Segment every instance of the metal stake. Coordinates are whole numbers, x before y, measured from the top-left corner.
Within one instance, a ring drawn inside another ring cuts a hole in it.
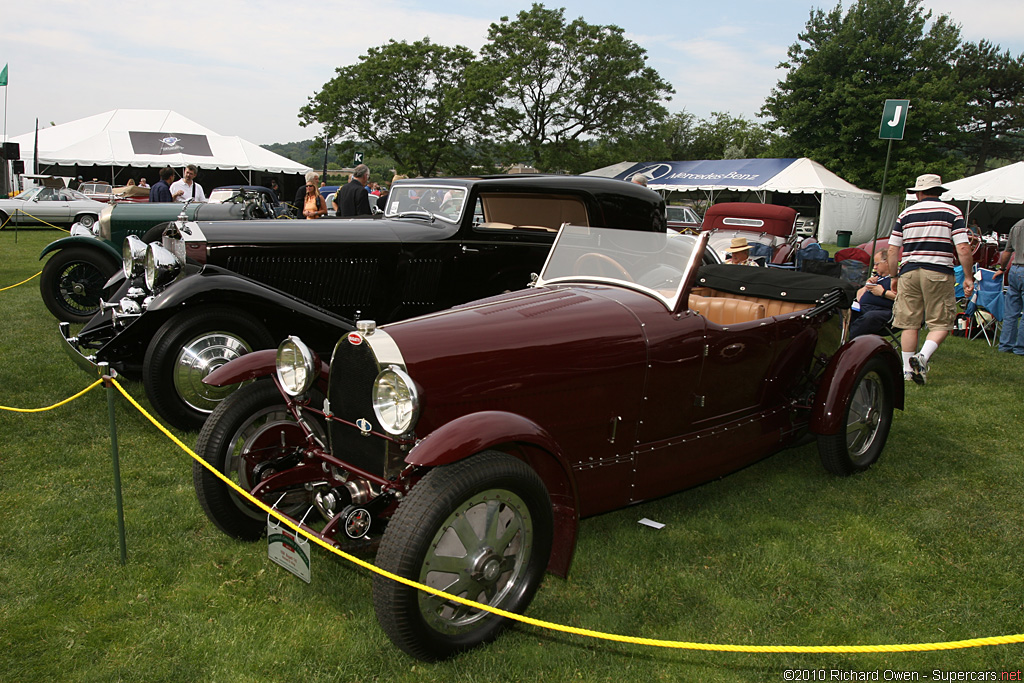
[[[111,376],[108,371],[108,365],[105,361],[98,364],[102,376],[103,384],[107,391],[108,408],[115,493],[120,551],[120,560],[122,565],[126,565],[126,544],[122,493],[115,414],[115,390]]]

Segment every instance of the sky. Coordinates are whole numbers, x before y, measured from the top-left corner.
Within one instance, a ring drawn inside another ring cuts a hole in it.
[[[3,3],[0,63],[10,65],[3,126],[10,137],[32,132],[37,117],[41,128],[117,109],[170,109],[222,135],[239,136],[258,144],[304,140],[321,133],[319,126],[300,127],[298,111],[333,75],[337,67],[357,63],[360,55],[393,39],[411,42],[428,36],[434,43],[465,46],[479,53],[491,23],[530,8],[530,1],[323,0],[313,3],[232,0],[123,3],[106,0],[90,3],[57,0]],[[831,9],[839,0],[821,3],[805,0],[764,0],[635,2],[596,0],[565,0],[545,3],[548,8],[565,7],[567,21],[580,17],[592,24],[615,24],[648,53],[649,62],[676,91],[667,108],[706,118],[717,111],[755,119],[764,100],[785,73],[777,68],[815,7]],[[963,39],[974,42],[984,38],[1018,54],[1024,52],[1024,3],[1019,0],[924,0],[935,14],[946,13],[961,26]]]

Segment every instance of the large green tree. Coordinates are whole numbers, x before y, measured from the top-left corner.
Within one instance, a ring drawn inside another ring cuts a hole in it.
[[[982,39],[978,44],[968,43],[963,46],[963,54],[958,66],[958,74],[962,85],[969,94],[968,111],[970,119],[966,126],[965,154],[973,162],[973,173],[980,173],[987,170],[989,159],[1018,160],[1024,148],[1024,55],[1014,57],[1007,51]]]
[[[428,38],[412,43],[391,41],[385,45],[369,49],[358,63],[336,69],[336,76],[325,84],[299,112],[303,126],[319,121],[330,139],[369,141],[395,161],[397,171],[414,175],[431,176],[441,173],[465,173],[482,162],[477,144],[489,129],[489,114],[493,108],[494,87],[469,48],[435,45]]]
[[[663,102],[674,92],[653,68],[646,65],[646,51],[625,37],[621,27],[588,24],[581,18],[567,23],[563,9],[548,9],[537,2],[511,20],[507,16],[490,26],[488,40],[481,53],[483,63],[499,82],[495,122],[498,133],[514,146],[508,153],[543,170],[587,171],[581,152],[588,147],[587,140],[595,138],[618,139],[630,134],[644,136],[668,115]]]
[[[967,118],[967,94],[958,82],[956,67],[960,54],[960,30],[945,14],[934,18],[923,8],[921,0],[856,0],[845,13],[841,3],[829,11],[814,8],[799,40],[788,49],[788,60],[779,66],[789,71],[768,96],[761,113],[769,119],[769,126],[782,134],[774,150],[779,156],[807,156],[842,173],[847,180],[866,188],[878,188],[881,183],[887,144],[877,138],[884,99],[909,99],[911,107],[907,120],[904,141],[895,145],[889,187],[907,186],[919,172],[937,172],[948,178],[962,175],[966,165],[959,151]]]

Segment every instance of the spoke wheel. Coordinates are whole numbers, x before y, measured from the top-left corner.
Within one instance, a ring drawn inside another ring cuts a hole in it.
[[[865,470],[878,460],[886,441],[893,419],[893,379],[878,359],[869,361],[859,375],[846,408],[844,426],[837,435],[818,435],[819,453],[824,467],[833,474],[845,476]]]
[[[262,463],[280,457],[288,450],[304,447],[305,434],[288,410],[280,393],[273,381],[261,380],[243,388],[219,405],[202,430],[196,444],[196,453],[242,489],[249,491],[260,482],[261,477],[256,468]],[[193,483],[200,504],[209,519],[227,535],[246,541],[257,541],[266,532],[266,513],[247,502],[199,462],[193,464]],[[300,518],[311,503],[310,493],[300,488],[288,492],[278,504],[279,492],[265,497],[264,502],[295,518]],[[263,465],[262,472],[273,472]]]
[[[143,380],[147,395],[161,416],[172,425],[185,430],[198,430],[220,402],[237,389],[238,385],[219,387],[203,384],[202,379],[219,367],[254,350],[273,347],[272,337],[260,322],[240,312],[221,308],[209,308],[185,311],[171,318],[157,331],[147,349],[143,366]]]
[[[44,303],[50,312],[61,321],[76,323],[87,323],[99,310],[100,300],[112,294],[113,290],[105,290],[104,286],[120,265],[95,250],[79,246],[63,249],[52,255],[43,268],[40,280],[40,290]]]
[[[549,558],[553,528],[551,506],[544,484],[528,465],[506,454],[491,451],[430,471],[412,490],[389,523],[376,558],[379,567],[456,596],[517,612],[526,609],[539,584]],[[374,603],[379,621],[390,639],[408,654],[427,661],[438,660],[495,638],[508,624],[502,617],[411,588],[380,576],[374,576]]]

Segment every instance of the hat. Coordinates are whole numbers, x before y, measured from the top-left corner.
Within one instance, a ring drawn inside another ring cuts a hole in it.
[[[730,248],[723,250],[727,253],[732,253],[751,249],[745,237],[736,237],[731,239],[731,243]]]
[[[938,189],[942,191],[947,190],[942,185],[942,180],[940,176],[936,174],[924,174],[917,177],[915,186],[907,189],[908,193],[922,192],[934,189]]]

